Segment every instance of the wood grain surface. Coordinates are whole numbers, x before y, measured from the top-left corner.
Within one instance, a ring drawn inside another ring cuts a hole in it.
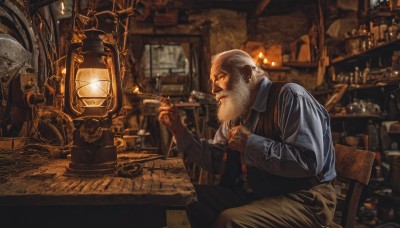
[[[38,206],[51,205],[55,206],[62,205],[135,205],[146,204],[164,206],[184,206],[196,200],[196,194],[194,188],[186,171],[182,160],[178,158],[173,158],[163,159],[158,155],[128,153],[124,154],[119,154],[118,164],[130,162],[139,162],[143,167],[143,173],[133,178],[120,177],[115,174],[96,176],[81,176],[67,173],[66,168],[69,163],[69,159],[55,159],[45,165],[17,174],[10,174],[5,183],[0,184],[0,206]]]

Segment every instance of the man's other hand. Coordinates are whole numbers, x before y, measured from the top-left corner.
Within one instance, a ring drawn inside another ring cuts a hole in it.
[[[161,105],[158,110],[159,113],[158,118],[159,122],[166,126],[176,138],[180,138],[178,137],[183,133],[184,127],[181,121],[181,119],[180,110],[173,104],[169,102],[165,102],[161,99]]]
[[[231,128],[227,135],[228,147],[233,150],[237,151],[244,154],[247,141],[247,137],[251,134],[252,134],[250,130],[243,126],[238,126]]]

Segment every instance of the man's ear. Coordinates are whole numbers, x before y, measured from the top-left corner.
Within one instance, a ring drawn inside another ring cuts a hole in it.
[[[245,65],[242,69],[242,71],[244,79],[247,83],[249,82],[252,76],[252,70],[251,66],[247,65]]]

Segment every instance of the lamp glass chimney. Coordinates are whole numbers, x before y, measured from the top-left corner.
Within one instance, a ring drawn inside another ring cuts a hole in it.
[[[92,106],[102,106],[104,102],[110,94],[110,87],[111,83],[108,70],[104,64],[104,68],[82,68],[78,69],[76,76],[75,82],[76,84],[77,94],[84,104],[84,105],[89,107]]]

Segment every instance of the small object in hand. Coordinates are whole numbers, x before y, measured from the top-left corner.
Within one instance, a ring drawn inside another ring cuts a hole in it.
[[[161,102],[161,106],[165,107],[166,106],[170,106],[172,104],[170,98],[168,97],[169,98],[164,97],[160,97],[157,99]]]
[[[161,107],[167,107],[172,105],[171,101],[169,97],[168,98],[164,97],[159,97],[158,99],[161,103]],[[166,119],[170,117],[167,116],[164,116],[164,120],[168,120]],[[173,112],[171,111],[168,113],[173,114]]]

